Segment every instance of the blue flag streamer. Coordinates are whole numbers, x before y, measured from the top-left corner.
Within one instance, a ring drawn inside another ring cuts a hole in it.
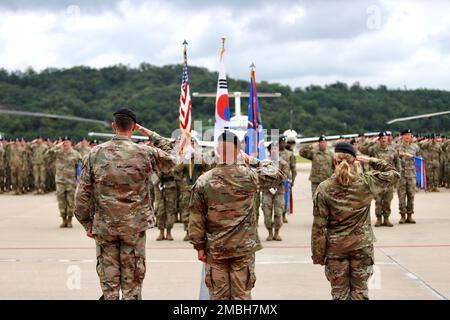
[[[246,147],[245,151],[247,154],[257,158],[257,159],[262,160],[266,158],[266,152],[264,144],[264,132],[262,123],[261,118],[260,109],[256,87],[255,73],[252,69],[251,75],[249,101],[248,124],[246,140]]]

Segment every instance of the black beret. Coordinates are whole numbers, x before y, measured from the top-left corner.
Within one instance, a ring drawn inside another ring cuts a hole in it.
[[[62,140],[63,141],[71,141],[71,138],[68,136],[64,136]]]
[[[352,138],[350,142],[351,145],[353,145],[357,143],[356,139],[354,138]]]
[[[350,143],[342,142],[341,143],[337,143],[335,146],[335,153],[346,153],[351,155],[356,158],[356,154],[355,151]]]
[[[93,140],[92,141],[91,140],[89,144],[91,145],[94,144],[98,144],[98,141],[97,140]]]
[[[387,133],[383,131],[379,133],[378,136],[378,137],[382,137],[387,136]]]
[[[118,110],[112,115],[116,116],[120,115],[122,116],[126,116],[130,118],[136,123],[137,123],[136,117],[134,113],[130,109],[124,108],[122,108]]]
[[[321,135],[318,140],[318,142],[327,141],[326,137],[323,135]]]
[[[288,138],[284,135],[280,135],[279,138],[279,142],[283,142],[284,140],[284,143],[287,139]]]
[[[412,133],[411,129],[406,129],[402,131],[401,134],[402,135],[409,134],[407,133]]]

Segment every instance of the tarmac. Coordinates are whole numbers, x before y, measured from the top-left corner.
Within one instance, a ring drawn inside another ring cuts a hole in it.
[[[101,295],[96,269],[95,242],[85,236],[84,230],[76,220],[72,229],[59,229],[60,222],[55,193],[43,195],[30,194],[18,196],[10,194],[0,195],[0,299],[98,299]],[[384,227],[374,228],[376,237],[374,274],[369,283],[371,299],[403,300],[430,299],[449,299],[450,292],[450,190],[442,188],[440,193],[426,193],[422,190],[416,194],[415,207],[417,224],[399,225],[398,200],[395,195],[392,205],[392,220],[396,225],[392,228]],[[323,266],[313,265],[311,261],[310,241],[312,218],[312,198],[308,179],[310,164],[299,164],[297,179],[294,188],[294,214],[288,217],[289,222],[281,230],[282,242],[267,242],[262,213],[259,222],[259,232],[264,248],[256,254],[256,284],[252,294],[254,299],[325,299],[330,299],[330,286],[325,276]],[[197,261],[196,252],[189,243],[182,241],[184,233],[182,224],[177,223],[174,230],[175,241],[155,241],[157,230],[152,228],[147,234],[147,271],[143,286],[143,299],[167,299],[198,300],[200,292],[202,263]],[[376,219],[372,205],[372,220]]]

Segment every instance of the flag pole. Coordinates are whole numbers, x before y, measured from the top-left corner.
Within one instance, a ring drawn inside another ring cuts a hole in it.
[[[187,44],[186,38],[183,42],[183,64],[186,65],[187,61],[187,48],[188,42]],[[192,160],[192,155],[189,160],[189,177],[191,181],[193,173]],[[190,132],[185,132],[185,136],[189,139],[189,141],[185,141],[185,143],[189,143],[191,147],[191,136]]]

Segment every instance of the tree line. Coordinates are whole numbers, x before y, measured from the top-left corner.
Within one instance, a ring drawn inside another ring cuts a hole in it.
[[[48,68],[38,73],[32,70],[10,72],[0,68],[0,104],[16,110],[57,114],[111,121],[113,112],[119,107],[128,106],[134,110],[142,124],[164,135],[170,135],[173,130],[178,128],[178,110],[182,65],[170,65],[158,67],[145,62],[135,68],[119,65],[98,69],[82,66],[65,69]],[[364,87],[357,83],[350,85],[340,82],[323,86],[314,85],[293,89],[286,85],[263,81],[257,83],[258,92],[281,92],[282,98],[259,99],[263,124],[266,129],[279,129],[283,131],[291,127],[304,136],[328,134],[358,133],[385,130],[396,132],[407,126],[417,133],[448,133],[450,129],[449,116],[405,122],[386,126],[389,119],[427,113],[450,110],[450,92],[431,89],[418,89],[414,90]],[[38,135],[54,138],[69,134],[76,139],[86,136],[89,131],[112,132],[109,128],[95,124],[50,119],[0,115],[0,131],[8,137],[24,137],[30,139]],[[191,66],[189,72],[191,92],[216,92],[217,73],[203,68]],[[192,120],[202,120],[204,129],[214,124],[214,99],[193,97]],[[229,91],[249,91],[249,81],[228,78]],[[242,99],[243,113],[247,112],[247,99]],[[231,111],[234,112],[234,100],[230,99]]]

